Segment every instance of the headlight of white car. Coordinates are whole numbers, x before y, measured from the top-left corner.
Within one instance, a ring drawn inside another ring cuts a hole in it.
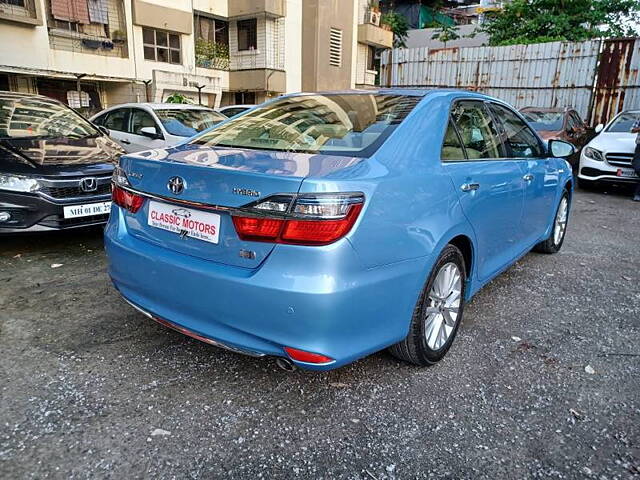
[[[604,161],[604,158],[602,152],[593,148],[587,146],[584,150],[584,156],[588,158],[597,161]]]
[[[40,187],[39,182],[33,178],[25,176],[4,174],[0,174],[0,190],[6,190],[11,191],[32,193],[37,191]]]

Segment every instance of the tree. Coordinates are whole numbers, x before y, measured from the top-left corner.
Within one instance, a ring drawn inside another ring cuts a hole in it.
[[[381,20],[381,24],[388,26],[394,34],[393,46],[397,48],[399,47],[406,48],[406,43],[405,41],[408,34],[409,25],[405,16],[394,11],[390,11],[382,15]]]
[[[445,48],[447,43],[461,38],[456,25],[439,24],[438,30],[432,35],[432,39],[438,40],[444,44]]]
[[[194,102],[190,99],[184,95],[176,92],[175,92],[166,98],[165,103],[189,104]]]
[[[481,29],[489,35],[491,45],[503,45],[537,43],[553,41],[582,41],[595,38],[630,36],[637,34],[637,27],[629,20],[640,15],[640,2],[636,0],[514,0],[505,4],[504,9],[485,13],[486,22]]]

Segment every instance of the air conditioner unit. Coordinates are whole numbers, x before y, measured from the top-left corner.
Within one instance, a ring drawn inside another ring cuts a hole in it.
[[[378,26],[380,25],[381,13],[378,11],[371,10],[367,13],[369,13],[369,23]]]

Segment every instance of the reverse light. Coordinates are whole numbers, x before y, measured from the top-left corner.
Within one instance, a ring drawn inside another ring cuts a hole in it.
[[[363,193],[338,193],[324,194],[282,195],[275,195],[246,206],[239,212],[233,214],[233,223],[240,238],[244,240],[305,245],[324,245],[332,243],[345,236],[354,225],[363,207],[364,197]]]
[[[314,364],[325,364],[330,363],[334,361],[334,359],[320,354],[308,352],[290,347],[284,347],[285,352],[288,354],[291,359],[296,361]]]
[[[591,147],[585,147],[584,152],[585,157],[597,161],[604,161],[604,158],[602,152]]]
[[[136,213],[140,209],[144,202],[144,197],[128,191],[114,184],[112,188],[112,199],[115,204],[127,210],[132,213]]]
[[[112,173],[112,182],[117,185],[124,186],[130,186],[126,173],[119,165],[116,165]]]

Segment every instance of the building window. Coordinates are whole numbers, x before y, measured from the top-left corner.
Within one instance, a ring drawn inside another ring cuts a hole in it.
[[[237,21],[237,31],[238,51],[257,49],[257,19],[252,19]]]
[[[180,34],[148,28],[143,28],[143,38],[144,58],[147,60],[177,64],[181,64]]]
[[[256,96],[255,92],[235,92],[235,104],[240,105],[247,105],[256,103]]]
[[[367,46],[367,53],[366,66],[367,70],[376,70],[375,60],[376,48],[372,46]]]
[[[343,33],[341,29],[331,28],[330,31],[329,58],[329,62],[331,66],[341,67],[342,63],[342,43]]]
[[[196,38],[207,41],[207,42],[228,45],[228,22],[204,16],[196,16]]]

